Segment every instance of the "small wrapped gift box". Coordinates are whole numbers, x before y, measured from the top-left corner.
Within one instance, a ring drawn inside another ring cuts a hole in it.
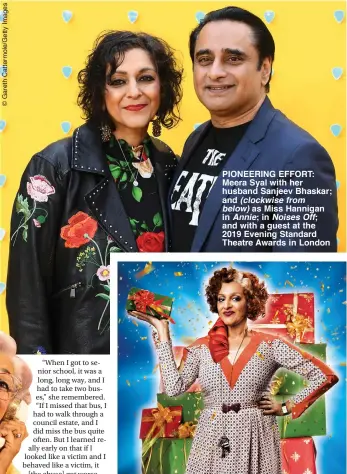
[[[182,418],[182,406],[176,406],[164,407],[159,402],[157,408],[142,409],[142,415],[140,433],[140,439],[151,439],[161,437],[173,437],[177,434],[179,425],[181,424]]]
[[[272,395],[294,395],[307,386],[307,382],[305,378],[295,373],[284,368],[280,368],[276,373],[272,384],[271,385],[271,391]],[[296,344],[298,348],[302,349],[302,350],[311,354],[315,357],[325,362],[326,360],[326,344]]]
[[[253,329],[275,334],[296,342],[310,343],[314,343],[314,293],[290,293],[286,294],[270,294],[266,307],[265,317],[255,320],[252,325]]]
[[[129,292],[126,304],[126,311],[138,311],[160,319],[166,319],[173,323],[175,323],[170,316],[172,309],[173,302],[173,298],[166,296],[154,293],[148,290],[141,289],[133,287]]]
[[[185,474],[186,470],[186,466],[192,443],[192,438],[178,439],[173,439],[159,438],[142,458],[142,474]]]
[[[157,400],[162,406],[167,407],[178,406],[178,405],[182,407],[182,423],[188,422],[192,422],[196,423],[198,421],[201,412],[204,407],[203,397],[201,392],[190,392],[175,397],[171,397],[163,393],[157,394]]]
[[[173,346],[173,351],[174,357],[176,364],[176,366],[180,368],[180,372],[183,368],[183,364],[182,366],[181,363],[185,347],[183,346]],[[192,386],[185,392],[200,392],[201,390],[200,384],[196,381],[192,384]],[[164,386],[162,381],[162,377],[160,380],[159,392],[163,392],[164,390]]]
[[[282,470],[283,473],[292,474],[317,474],[316,465],[316,451],[314,442],[311,437],[303,437],[299,438],[296,438],[281,440],[281,448]]]
[[[319,398],[299,417],[295,419],[292,419],[291,415],[277,417],[277,421],[279,428],[281,438],[295,438],[311,436],[319,436],[326,435],[326,414],[325,397],[324,395]],[[282,403],[289,399],[290,395],[276,395],[275,398],[279,403]]]

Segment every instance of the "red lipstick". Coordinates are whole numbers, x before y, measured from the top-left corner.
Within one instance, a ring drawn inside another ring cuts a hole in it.
[[[130,105],[124,108],[127,110],[130,111],[139,111],[143,109],[148,104],[138,104],[136,105]]]

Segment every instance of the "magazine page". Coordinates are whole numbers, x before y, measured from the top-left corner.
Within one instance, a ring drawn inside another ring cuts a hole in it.
[[[118,414],[118,473],[141,472],[145,473],[226,472],[258,472],[264,466],[272,473],[344,473],[346,469],[346,421],[345,402],[346,344],[345,331],[346,309],[346,264],[342,262],[327,262],[224,261],[188,256],[183,260],[161,258],[151,262],[130,260],[123,254],[120,261],[113,260],[112,269],[118,268],[117,286],[118,300]],[[238,355],[225,349],[222,329],[218,321],[239,318],[237,300],[225,316],[221,309],[228,297],[229,286],[237,297],[239,284],[252,285],[256,294],[246,293],[256,299],[248,308],[264,304],[261,315],[253,320],[249,310],[246,327],[250,341]],[[291,414],[276,413],[279,432],[274,439],[276,417],[264,410],[266,416],[257,421],[260,399],[264,390],[279,404],[291,399],[296,403]],[[325,373],[329,383],[318,388],[314,365]],[[169,342],[164,342],[159,323],[163,321],[169,328]],[[222,283],[217,304],[218,282],[221,278],[229,283]],[[210,357],[221,356],[217,365]],[[276,364],[271,366],[271,358],[276,358]],[[228,405],[229,412],[219,409]],[[159,333],[153,337],[154,326]],[[228,393],[228,383],[232,388],[232,393]],[[267,370],[274,376],[267,378]],[[260,458],[265,451],[268,457]],[[226,471],[218,471],[222,465]],[[225,445],[220,442],[224,435]]]
[[[2,0],[0,6],[1,46],[0,173],[0,474],[96,474],[107,472],[126,474],[326,474],[329,468],[338,474],[345,471],[345,393],[346,133],[346,36],[345,3],[341,1],[240,1],[233,5],[218,1],[170,1]],[[210,279],[213,287],[204,299]]]
[[[49,473],[89,473],[114,472],[115,467],[114,448],[117,439],[116,432],[117,419],[114,402],[116,395],[114,364],[111,363],[109,356],[81,356],[67,357],[42,354],[33,356],[20,356],[26,361],[32,372],[33,380],[30,388],[31,402],[28,406],[26,423],[28,436],[14,461],[14,466],[19,472],[40,474]]]

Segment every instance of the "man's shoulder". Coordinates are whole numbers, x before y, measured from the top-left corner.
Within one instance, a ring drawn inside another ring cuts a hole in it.
[[[307,131],[287,117],[282,111],[276,109],[276,113],[274,119],[271,123],[270,132],[277,140],[285,143],[287,147],[294,149],[301,145],[309,145],[322,147],[321,146],[318,141]]]
[[[197,142],[204,133],[211,123],[210,121],[206,121],[195,128],[188,137],[185,142],[182,154],[182,157],[189,149],[193,144]]]
[[[194,129],[189,136],[188,135],[187,142],[190,138],[200,136],[212,122],[209,120],[207,121],[202,123],[198,125],[196,125]]]
[[[311,135],[308,131],[303,128],[289,118],[279,109],[275,109],[275,113],[273,119],[270,123],[266,134],[268,139],[270,139],[273,147],[277,145],[288,151],[293,151],[303,145],[308,150],[311,146],[313,150],[325,150],[315,137]],[[206,121],[194,129],[188,137],[185,143],[183,150],[182,157],[202,138],[210,125],[212,121]],[[268,143],[266,139],[264,143]]]

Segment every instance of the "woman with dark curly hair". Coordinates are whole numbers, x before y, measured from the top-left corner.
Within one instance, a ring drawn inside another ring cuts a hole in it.
[[[186,474],[281,474],[280,437],[276,417],[291,413],[293,418],[297,418],[319,397],[337,382],[338,378],[327,365],[280,337],[248,329],[247,320],[254,320],[264,313],[268,294],[264,284],[252,273],[238,271],[233,268],[224,268],[214,272],[206,289],[206,295],[211,311],[218,314],[218,319],[206,337],[199,338],[185,350],[179,371],[175,365],[167,320],[161,320],[136,312],[131,314],[152,324],[158,330],[154,335],[165,391],[171,397],[186,391],[198,378],[204,397],[204,409],[201,414],[188,461]],[[305,377],[308,381],[308,386],[282,405],[270,397],[270,380],[279,367],[284,367]]]
[[[178,108],[182,95],[181,87],[182,71],[175,59],[173,51],[165,41],[147,34],[124,31],[111,31],[101,35],[97,40],[84,68],[78,75],[80,90],[77,102],[82,109],[86,123],[75,130],[73,136],[53,143],[33,157],[25,170],[12,214],[10,256],[7,289],[7,304],[11,334],[17,342],[20,353],[109,353],[110,252],[167,252],[170,245],[167,208],[167,196],[172,175],[176,165],[176,156],[166,144],[148,134],[148,127],[152,121],[154,137],[160,136],[161,126],[170,129],[180,121]]]

